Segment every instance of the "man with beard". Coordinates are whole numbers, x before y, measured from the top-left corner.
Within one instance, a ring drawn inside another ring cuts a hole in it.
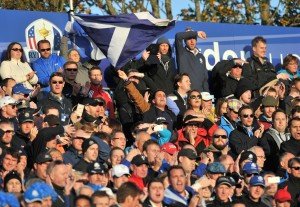
[[[221,155],[225,155],[228,153],[229,149],[228,143],[228,139],[226,131],[224,129],[218,128],[214,133],[213,137],[212,144],[205,149],[211,152],[213,152],[215,160],[216,159],[218,159]]]
[[[273,97],[269,96],[266,96],[266,97],[262,99],[262,110],[263,114],[260,115],[259,119],[259,123],[264,125],[264,129],[266,130],[270,128],[272,125],[272,114],[275,112],[278,105],[278,101]]]

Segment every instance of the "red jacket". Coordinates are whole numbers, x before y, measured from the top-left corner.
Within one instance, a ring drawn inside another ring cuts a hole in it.
[[[90,88],[89,95],[89,97],[94,98],[103,98],[105,100],[107,108],[109,111],[109,117],[111,118],[115,118],[115,114],[113,101],[109,93],[104,90],[103,89],[101,85],[94,85],[92,84]]]
[[[144,178],[137,177],[136,175],[132,174],[131,177],[129,177],[128,181],[136,184],[138,188],[139,187],[142,191],[146,186],[143,179]]]

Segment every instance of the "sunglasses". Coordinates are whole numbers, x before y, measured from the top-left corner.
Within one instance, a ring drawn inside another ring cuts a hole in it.
[[[201,99],[201,95],[192,95],[188,98],[193,99]]]
[[[76,72],[77,70],[77,68],[67,68],[64,70]]]
[[[57,84],[63,84],[63,81],[53,81],[50,83],[55,84],[59,83]]]
[[[17,52],[17,51],[22,52],[23,52],[23,49],[21,48],[13,48],[10,50]]]
[[[298,167],[291,167],[291,169],[298,170],[300,170],[300,169],[299,165]]]
[[[44,49],[40,49],[41,52],[50,51],[52,49],[50,48],[46,48]]]
[[[97,106],[104,106],[104,102],[100,101],[102,102],[98,102],[90,104],[88,105],[96,107]]]
[[[245,174],[246,177],[249,177],[258,175],[258,173],[253,173],[249,174]]]
[[[238,114],[238,112],[234,111],[234,110],[229,108],[229,110],[236,114]]]
[[[215,134],[217,135],[213,135],[213,138],[220,138],[221,137],[223,139],[227,139],[227,135],[219,135]]]
[[[14,133],[14,130],[7,130],[5,131],[3,132],[5,133]]]
[[[254,118],[254,114],[245,114],[241,116],[244,118]]]

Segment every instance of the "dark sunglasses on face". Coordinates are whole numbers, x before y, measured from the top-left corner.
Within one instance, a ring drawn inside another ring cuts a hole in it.
[[[14,133],[14,130],[7,130],[5,131],[3,132],[5,133]]]
[[[63,84],[63,81],[53,81],[50,83],[55,84],[59,83],[57,84]]]
[[[256,173],[252,173],[250,174],[245,174],[246,177],[251,177],[252,176],[259,175]]]
[[[296,167],[290,167],[295,170],[300,170],[300,166]]]
[[[213,138],[220,138],[221,137],[223,139],[227,139],[227,135],[219,135],[215,134],[217,135],[213,135]]]
[[[100,101],[100,102],[89,104],[90,105],[95,107],[98,106],[104,106],[104,102]]]
[[[241,116],[244,118],[254,118],[254,114],[245,114]]]
[[[23,52],[23,49],[21,48],[13,48],[10,50],[17,52],[17,51],[22,52]]]
[[[40,49],[41,52],[50,51],[52,49],[50,48],[46,48],[44,49]]]
[[[64,70],[76,72],[77,70],[77,68],[67,68]]]
[[[239,113],[235,111],[232,109],[228,109],[231,111],[236,114],[237,114]]]
[[[199,95],[192,95],[188,98],[193,99],[201,99],[201,96]]]

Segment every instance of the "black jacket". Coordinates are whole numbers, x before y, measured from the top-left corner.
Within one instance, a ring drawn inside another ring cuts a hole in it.
[[[250,137],[246,131],[241,124],[242,123],[238,123],[237,126],[237,128],[230,133],[229,140],[229,145],[233,154],[234,155],[236,156],[235,159],[243,150],[247,150],[254,146],[260,145],[265,151],[269,151],[267,142],[263,140],[260,138],[258,138],[253,135]],[[254,133],[258,129],[258,125],[254,123],[254,127],[252,131]]]
[[[292,199],[294,202],[291,203],[291,207],[299,206],[299,201],[297,202],[298,199],[300,195],[300,178],[297,178],[290,174],[289,175],[289,179],[281,184],[279,185],[279,189],[282,189],[286,187],[287,185],[287,189],[288,191],[291,195]]]
[[[267,58],[264,59],[264,63],[261,63],[258,57],[257,57],[253,55],[251,57],[246,60],[249,62],[251,69],[252,75],[251,80],[252,78],[253,83],[255,83],[257,88],[258,89],[265,85],[267,83],[275,79],[276,79],[276,71],[274,67],[267,59]]]
[[[244,201],[245,206],[250,207],[269,207],[265,204],[260,200],[259,202],[255,202],[248,197],[250,196],[244,196],[242,199],[243,203]]]
[[[281,144],[280,151],[281,154],[285,152],[289,152],[295,155],[296,156],[300,156],[300,140],[297,140],[292,137],[291,136],[290,140],[286,141]]]
[[[225,202],[223,202],[216,198],[217,199],[215,199],[211,202],[213,203],[207,204],[207,207],[230,207],[232,206],[232,202],[231,201]]]
[[[153,207],[150,202],[149,198],[148,196],[144,202],[143,202],[142,206],[145,207]],[[162,207],[170,207],[172,206],[165,204],[167,203],[162,202]]]

